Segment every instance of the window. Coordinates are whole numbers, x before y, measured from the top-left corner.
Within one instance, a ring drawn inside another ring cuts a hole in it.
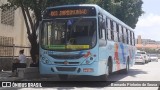
[[[111,26],[110,19],[107,19],[108,25],[108,34],[107,32],[108,36],[108,39],[111,40]]]
[[[126,34],[127,44],[129,44],[129,38],[128,31],[130,30],[126,29]]]
[[[111,40],[114,40],[114,27],[113,22],[114,21],[110,20],[111,32]]]
[[[122,42],[125,43],[124,34],[124,29],[125,28],[121,27],[122,33]]]
[[[4,45],[0,47],[0,56],[13,56],[13,47],[5,47],[8,46],[13,46],[13,37],[10,37],[0,36],[0,45]]]
[[[120,42],[124,42],[122,40],[122,29],[120,24],[119,27],[119,36]]]
[[[43,27],[41,31],[41,43],[42,48],[46,49],[59,50],[81,50],[93,48],[96,44],[97,40],[97,34],[96,30],[97,26],[96,19],[94,18],[86,18],[82,20],[79,21],[79,18],[74,18],[74,19],[57,19],[53,21],[49,20],[44,21],[42,25],[43,25]],[[104,30],[100,29],[98,33],[100,33],[102,37],[102,38],[99,39],[105,39],[105,28]],[[87,48],[72,47],[69,45],[85,45],[86,47]],[[70,21],[73,20],[74,22],[78,22],[75,24],[71,24],[73,23],[68,24],[68,22],[72,22]]]
[[[127,39],[126,28],[123,28],[123,31],[124,35],[123,33],[124,37],[124,43],[128,44],[127,43]]]
[[[106,18],[106,28],[108,28],[108,18]]]
[[[116,24],[116,29],[117,33],[118,43],[120,41],[119,32],[119,26],[120,25]]]
[[[131,45],[130,36],[130,32],[132,31],[128,30],[128,44]]]
[[[108,39],[108,30],[109,32],[108,27],[108,18],[106,18],[106,39]]]
[[[133,33],[134,44],[135,46],[135,34]]]
[[[6,10],[2,10],[1,15],[1,23],[4,24],[14,26],[14,15],[15,11],[14,8],[10,8]]]
[[[130,43],[132,46],[132,32],[130,30]]]
[[[103,17],[101,16],[99,16],[99,39],[102,39],[103,37],[103,29],[102,31],[103,27]]]
[[[135,44],[134,32],[132,32],[132,45],[136,45]]]
[[[116,22],[113,21],[113,31],[114,37],[114,41],[118,41],[117,33],[116,28]]]
[[[106,38],[106,30],[103,28],[102,27],[99,31],[99,35],[100,37],[98,38],[105,40]]]

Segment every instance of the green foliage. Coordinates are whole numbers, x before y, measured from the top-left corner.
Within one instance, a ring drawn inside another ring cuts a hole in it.
[[[119,0],[120,2],[119,3],[121,4],[117,5],[116,9],[115,16],[127,24],[133,28],[137,27],[136,26],[137,21],[138,22],[139,15],[140,17],[144,12],[142,10],[142,4],[143,4],[142,0]]]
[[[136,27],[136,23],[138,22],[139,15],[140,16],[144,13],[142,9],[142,4],[143,4],[142,0],[89,0],[85,3],[92,3],[97,4],[103,8],[107,11],[109,12],[116,17],[131,27],[134,28]]]
[[[47,7],[52,6],[62,5],[69,4],[85,4],[83,3],[92,4],[96,4],[100,6],[112,14],[116,17],[124,22],[133,28],[135,28],[138,21],[139,16],[141,16],[144,12],[142,10],[142,4],[143,4],[142,0],[8,0],[9,3],[2,5],[4,7],[13,7],[17,8],[21,6],[22,2],[24,6],[25,7],[30,9],[36,13],[38,13],[36,16],[37,17],[41,17],[39,16],[37,16],[38,15]]]

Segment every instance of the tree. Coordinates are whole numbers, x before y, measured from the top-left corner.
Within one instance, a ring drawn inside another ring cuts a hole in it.
[[[31,45],[31,49],[30,51],[31,57],[34,63],[36,62],[36,54],[37,56],[39,51],[38,47],[38,43],[37,40],[36,31],[39,25],[39,23],[42,19],[41,14],[45,9],[46,7],[59,5],[68,4],[84,3],[87,0],[75,0],[77,1],[71,0],[7,0],[8,2],[8,3],[1,5],[0,8],[4,9],[5,10],[9,8],[15,8],[13,9],[21,8],[27,30],[28,38]],[[33,12],[35,16],[34,21],[31,17],[30,11],[32,11]]]
[[[103,8],[107,11],[109,12],[116,17],[131,27],[134,28],[136,27],[136,23],[138,22],[138,18],[145,12],[142,9],[142,4],[143,4],[142,0],[88,0],[87,4],[88,3],[93,3],[97,4]]]
[[[31,45],[31,49],[30,52],[33,62],[36,62],[36,55],[37,55],[39,51],[38,48],[38,44],[37,40],[36,31],[39,25],[39,23],[42,19],[41,14],[45,9],[46,7],[59,5],[70,4],[74,4],[91,3],[97,4],[99,5],[106,10],[117,17],[118,18],[133,28],[135,28],[136,24],[138,20],[138,18],[143,12],[141,8],[142,3],[143,4],[142,0],[6,0],[9,2],[7,3],[2,5],[0,8],[5,9],[9,8],[14,7],[15,9],[20,8],[22,9],[23,16],[25,21],[25,23],[27,30],[28,38]],[[35,16],[34,21],[31,17],[30,11],[32,11],[33,12]]]
[[[116,10],[114,14],[114,15],[121,20],[133,28],[137,27],[136,26],[137,21],[138,22],[139,15],[140,16],[144,13],[142,9],[142,4],[143,4],[142,0],[119,0],[119,2],[117,3],[120,3],[116,6]]]

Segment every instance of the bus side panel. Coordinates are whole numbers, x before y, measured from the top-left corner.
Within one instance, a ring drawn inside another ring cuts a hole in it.
[[[109,58],[110,56],[112,58],[112,62],[113,64],[112,69],[113,73],[115,71],[117,71],[117,66],[118,66],[114,56],[115,52],[115,42],[111,41],[107,41],[107,45],[103,47],[99,47],[99,61],[105,61],[106,65],[105,67],[100,66],[101,69],[102,67],[104,71],[105,69],[105,74],[107,74],[107,70],[108,70],[107,66]]]
[[[126,66],[127,50],[127,46],[124,44],[123,43],[115,42],[113,48],[114,46],[114,52],[113,50],[114,54],[113,55],[114,59],[113,57],[114,63],[114,68],[113,72],[116,71],[118,71],[124,69]]]
[[[106,72],[107,66],[107,59],[108,51],[106,46],[101,46],[103,47],[98,47],[99,49],[98,54],[99,52],[99,59],[98,57],[99,61],[99,62],[103,63],[103,65],[99,65],[98,70],[99,68],[98,73],[102,74],[100,75],[106,74],[107,70]]]
[[[135,60],[136,48],[135,46],[131,46],[129,51],[130,53],[130,59],[131,63],[130,61],[130,66],[133,66],[135,64]]]
[[[134,65],[134,61],[135,51],[135,46],[127,45],[128,44],[119,43],[119,48],[120,46],[119,51],[119,57],[121,65],[121,69],[125,69],[126,68],[126,64],[128,58],[129,60],[130,67]]]
[[[98,72],[103,74],[104,72],[106,75],[106,73],[108,69],[107,70],[107,65],[109,57],[113,58],[112,59],[113,66],[112,67],[112,72],[118,71],[126,68],[127,57],[128,59],[129,57],[130,66],[133,66],[134,64],[135,48],[134,46],[129,45],[122,43],[111,41],[107,41],[107,46],[103,47],[99,47],[99,61],[105,61],[106,65],[105,63],[106,66],[105,67],[103,66],[99,66],[100,69],[101,67],[101,72]]]

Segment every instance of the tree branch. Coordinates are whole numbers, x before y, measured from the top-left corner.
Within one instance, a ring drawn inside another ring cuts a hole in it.
[[[27,19],[24,8],[23,3],[21,1],[21,6],[22,12],[25,22],[27,30],[27,34],[30,35],[30,30]]]
[[[29,21],[31,26],[32,32],[34,31],[33,23],[31,17],[30,12],[29,14],[29,9],[27,7],[25,10]]]

